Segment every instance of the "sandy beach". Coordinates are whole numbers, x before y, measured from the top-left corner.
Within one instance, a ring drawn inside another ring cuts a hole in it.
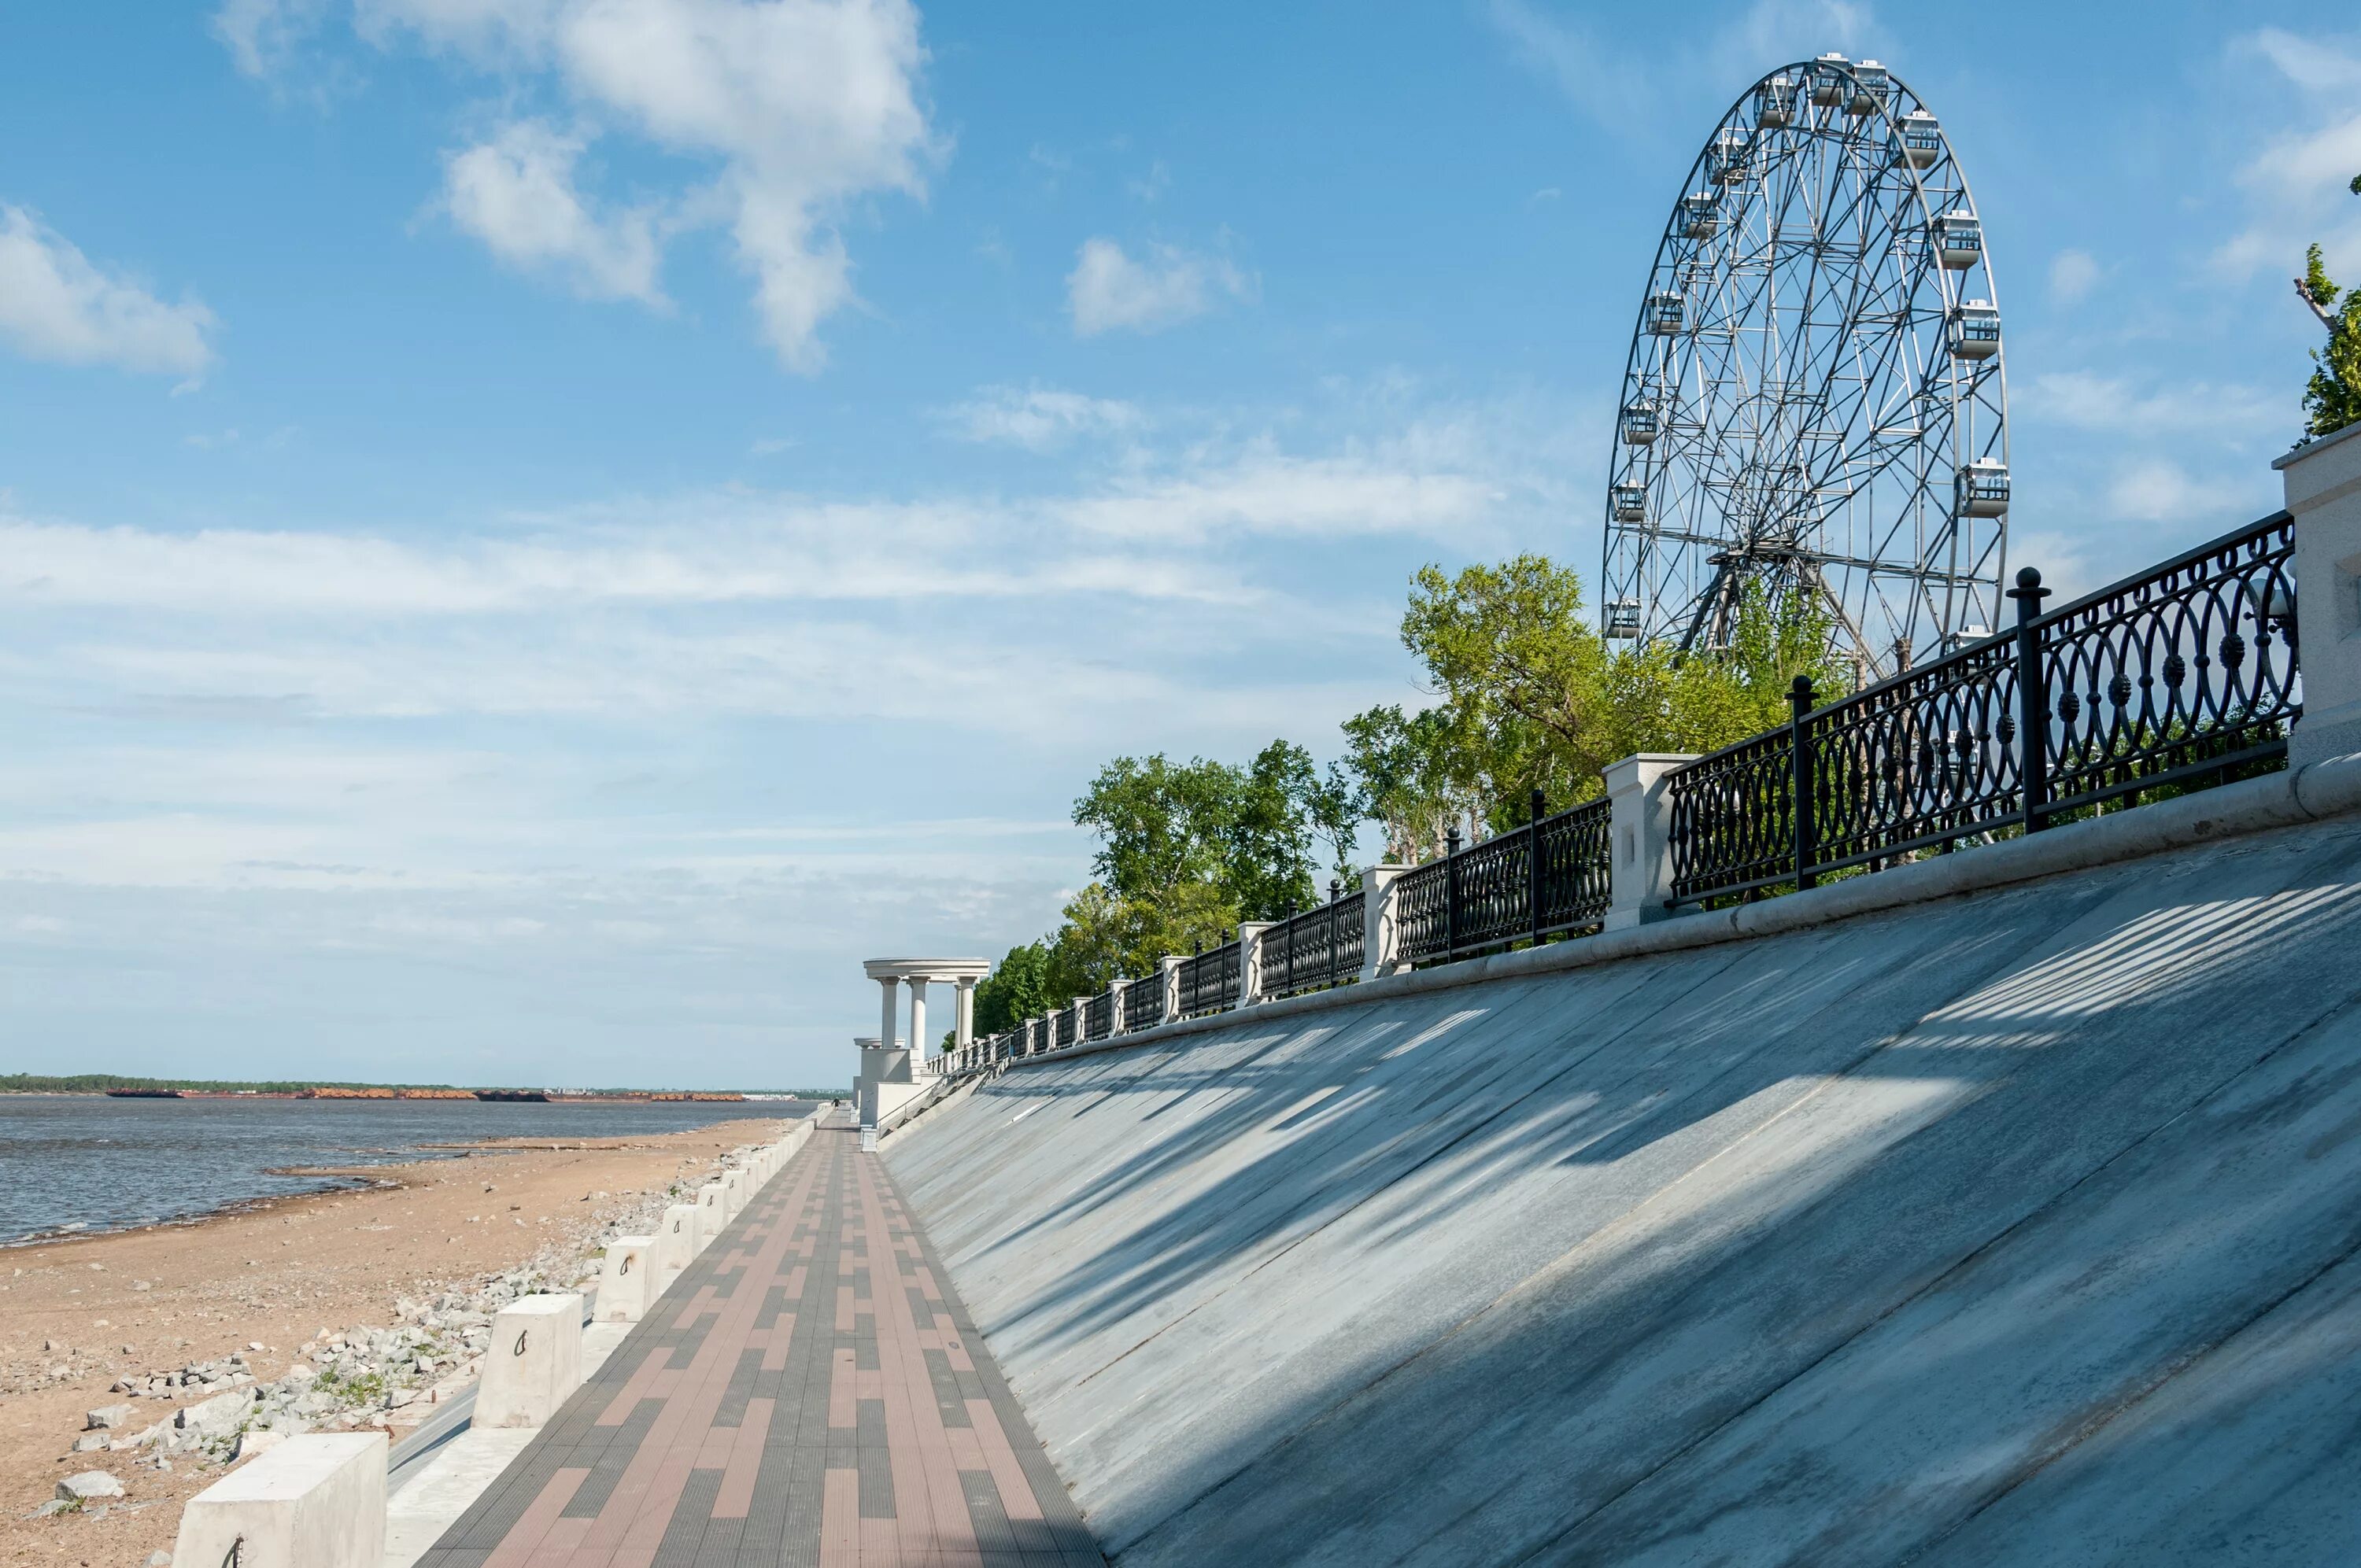
[[[729,1150],[776,1135],[784,1124],[769,1118],[731,1121],[692,1132],[477,1148],[464,1157],[367,1168],[371,1190],[291,1197],[188,1223],[0,1250],[0,1564],[135,1565],[172,1546],[181,1502],[224,1473],[219,1463],[181,1455],[167,1472],[126,1452],[71,1453],[90,1409],[128,1402],[128,1427],[146,1427],[217,1390],[200,1387],[162,1398],[110,1392],[116,1384],[239,1354],[256,1381],[276,1378],[323,1335],[394,1324],[397,1300],[466,1288],[534,1261],[572,1273],[605,1226],[682,1185],[694,1188]],[[32,1518],[66,1476],[94,1469],[115,1475],[126,1495],[82,1512]],[[423,1402],[390,1414],[398,1426],[431,1413]]]

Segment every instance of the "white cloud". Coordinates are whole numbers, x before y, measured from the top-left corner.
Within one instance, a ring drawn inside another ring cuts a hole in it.
[[[2251,503],[2250,487],[2200,477],[2170,460],[2154,459],[2126,464],[2118,469],[2106,489],[2104,502],[2109,515],[2123,521],[2172,524],[2183,531],[2213,515],[2235,511]]]
[[[317,28],[327,0],[225,0],[212,20],[213,30],[229,50],[238,71],[250,77],[265,78],[287,68],[302,41]]]
[[[1086,336],[1118,328],[1153,333],[1210,311],[1222,296],[1243,300],[1253,298],[1254,282],[1225,258],[1201,255],[1161,245],[1151,247],[1148,260],[1134,260],[1115,240],[1093,236],[1082,246],[1076,268],[1068,279],[1070,309],[1076,333]]]
[[[2100,280],[2101,270],[2095,259],[2086,251],[2070,248],[2059,252],[2051,262],[2048,277],[2049,292],[2056,302],[2070,304],[2084,299]]]
[[[580,137],[515,143],[516,126],[453,160],[452,212],[506,259],[555,263],[595,297],[652,298],[660,246],[672,230],[716,225],[728,230],[740,266],[751,276],[761,334],[788,367],[809,373],[825,362],[819,326],[854,299],[851,260],[836,225],[848,201],[877,191],[925,195],[922,166],[940,151],[919,96],[925,57],[916,6],[902,0],[356,0],[356,26],[363,37],[389,50],[412,40],[517,80],[551,77],[591,124],[708,163],[708,176],[669,192],[662,224],[644,213],[605,217],[572,181],[575,160],[588,143]]]
[[[982,444],[1016,445],[1037,453],[1055,450],[1080,437],[1125,433],[1141,429],[1147,422],[1143,411],[1135,404],[1051,389],[1001,387],[981,388],[976,396],[944,411],[946,422],[961,438]]]
[[[564,274],[583,297],[664,302],[656,276],[659,256],[653,214],[644,209],[601,215],[591,211],[576,187],[575,171],[585,143],[535,120],[504,126],[491,141],[446,157],[445,203],[456,225],[479,238],[500,258],[522,269],[550,269]]]
[[[2078,429],[2124,434],[2170,437],[2197,433],[2218,437],[2262,433],[2279,427],[2292,432],[2296,417],[2291,400],[2251,386],[2174,380],[2159,387],[2143,388],[2125,378],[2081,371],[2043,373],[2035,377],[2016,394],[2021,411]]]
[[[2300,269],[2307,243],[2320,241],[2333,263],[2351,268],[2361,256],[2361,205],[2348,193],[2348,182],[2361,167],[2361,115],[2352,108],[2354,85],[2361,82],[2361,57],[2323,39],[2302,38],[2278,29],[2268,29],[2238,41],[2232,57],[2260,58],[2298,91],[2270,98],[2293,109],[2296,125],[2279,132],[2238,171],[2237,181],[2252,196],[2256,214],[2216,253],[2216,265],[2235,277],[2250,278],[2266,268],[2284,269],[2290,277]]]
[[[1739,16],[1705,29],[1713,40],[1708,48],[1689,47],[1669,55],[1662,38],[1653,38],[1645,50],[1620,47],[1604,40],[1585,22],[1529,0],[1490,0],[1487,16],[1523,64],[1556,86],[1576,105],[1610,128],[1624,130],[1658,124],[1664,82],[1693,84],[1706,95],[1725,97],[1774,64],[1813,57],[1832,48],[1855,52],[1876,47],[1882,36],[1871,6],[1848,0],[1757,0]]]
[[[198,376],[214,359],[208,337],[216,323],[211,310],[192,299],[169,304],[127,278],[107,273],[91,262],[78,247],[21,207],[0,204],[0,334],[27,357],[66,364],[108,364],[134,370]]]

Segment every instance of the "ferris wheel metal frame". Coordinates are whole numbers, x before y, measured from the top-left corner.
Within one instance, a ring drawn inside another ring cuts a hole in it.
[[[1814,597],[1829,611],[1836,648],[1865,683],[1999,627],[2009,489],[2005,380],[1998,299],[1973,194],[1939,122],[1912,89],[1876,62],[1828,55],[1768,71],[1732,104],[1701,148],[1662,235],[1633,332],[1609,466],[1600,620],[1607,636],[1675,644],[1683,654],[1726,646],[1750,582]]]

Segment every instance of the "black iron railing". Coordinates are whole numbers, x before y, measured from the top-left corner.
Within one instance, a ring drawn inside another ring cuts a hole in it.
[[[1395,960],[1413,963],[1438,962],[1594,927],[1601,922],[1609,900],[1609,802],[1599,798],[1553,817],[1542,817],[1536,794],[1529,824],[1461,851],[1455,831],[1444,857],[1406,872],[1397,883]]]
[[[1164,976],[1159,972],[1125,982],[1122,987],[1122,1027],[1126,1032],[1136,1031],[1163,1022],[1166,991]]]
[[[1234,1006],[1239,999],[1240,945],[1235,939],[1210,951],[1195,955],[1180,963],[1179,978],[1179,1014],[1185,1018]]]
[[[1259,990],[1267,997],[1289,996],[1346,983],[1357,979],[1363,964],[1366,900],[1359,891],[1346,896],[1333,885],[1329,902],[1270,926],[1262,933],[1259,943]]]
[[[1799,677],[1787,725],[1681,765],[1667,777],[1672,904],[1754,896],[2007,834],[2040,830],[2060,817],[2277,764],[2301,708],[2293,572],[2294,524],[2281,512],[2046,614],[2038,573],[2019,574],[2016,626],[1823,707]],[[1536,792],[1526,825],[1463,850],[1455,830],[1443,858],[1402,872],[1392,884],[1386,949],[1365,955],[1366,894],[1340,896],[1265,927],[1257,939],[1257,991],[1274,999],[1354,981],[1372,957],[1384,966],[1445,962],[1598,927],[1611,900],[1610,806],[1602,798],[1546,817]],[[1023,1056],[1238,1006],[1243,945],[1236,939],[1177,962],[1170,1017],[1164,975],[1147,976],[1011,1030],[1005,1049]]]
[[[1793,723],[1686,764],[1670,778],[1673,901],[1754,894],[1781,885],[1807,886],[1827,872],[1883,864],[2004,833],[2039,830],[2059,817],[2146,790],[2181,785],[2280,759],[2301,706],[2296,643],[2292,519],[2280,512],[2046,614],[2038,573],[2019,573],[2016,628],[1817,709],[1799,679]]]

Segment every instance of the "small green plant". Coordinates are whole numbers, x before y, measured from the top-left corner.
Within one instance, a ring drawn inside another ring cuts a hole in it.
[[[2328,332],[2328,342],[2312,352],[2314,367],[2303,399],[2309,436],[2324,436],[2361,421],[2361,285],[2340,289],[2326,274],[2322,248],[2316,242],[2308,248],[2305,276],[2296,280],[2297,291]],[[2356,175],[2348,189],[2361,196],[2361,175]]]

